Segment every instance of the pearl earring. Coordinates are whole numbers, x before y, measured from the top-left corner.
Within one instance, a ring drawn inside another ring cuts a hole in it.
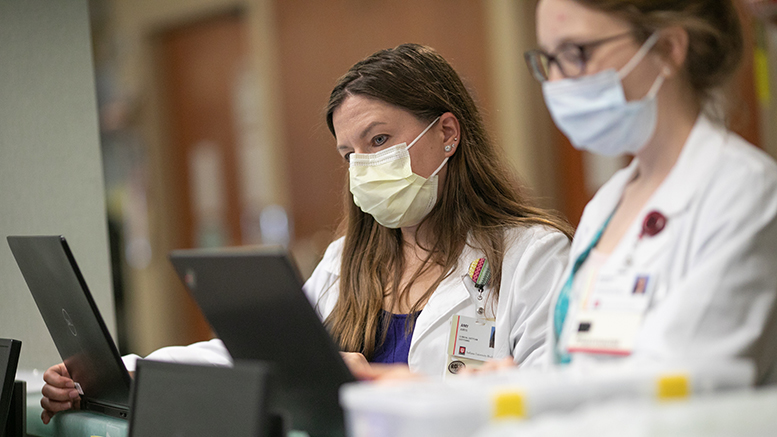
[[[450,152],[453,148],[454,146],[455,148],[455,144],[451,144],[453,145],[446,145],[444,148],[444,149],[446,152]]]

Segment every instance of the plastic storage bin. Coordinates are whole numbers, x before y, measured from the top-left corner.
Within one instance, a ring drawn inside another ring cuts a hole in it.
[[[348,437],[405,437],[409,436],[442,437],[468,437],[495,417],[533,418],[547,413],[571,411],[581,405],[614,399],[641,400],[674,399],[751,387],[755,372],[754,368],[748,361],[730,361],[726,362],[664,365],[643,365],[603,364],[588,368],[576,367],[555,368],[547,370],[519,369],[479,376],[456,378],[443,381],[412,381],[389,384],[361,383],[347,384],[340,389],[340,401],[345,411]]]
[[[756,390],[746,390],[721,394],[702,396],[679,402],[657,403],[644,400],[614,401],[584,406],[570,413],[550,413],[529,421],[495,421],[483,427],[474,437],[540,436],[545,437],[656,437],[672,436],[695,437],[777,437],[777,388]]]

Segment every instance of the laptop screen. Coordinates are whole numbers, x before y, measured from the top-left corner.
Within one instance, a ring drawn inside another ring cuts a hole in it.
[[[181,436],[191,437],[222,436],[263,436],[266,422],[265,404],[266,390],[266,368],[258,363],[237,363],[234,368],[192,365],[141,360],[138,364],[132,395],[129,437]]]
[[[302,290],[302,283],[292,261],[282,248],[258,248],[253,250],[240,249],[174,251],[170,257],[177,272],[197,302],[216,333],[234,359],[261,360],[272,364],[274,372],[270,392],[270,412],[290,419],[289,428],[308,432],[312,436],[344,435],[343,413],[338,401],[338,391],[341,384],[355,380],[342,359],[335,344]]]
[[[131,379],[122,362],[116,347],[94,301],[72,253],[63,236],[9,236],[8,243],[48,330],[72,378],[79,386],[82,392],[82,408],[91,409],[120,417],[126,417]]]
[[[17,340],[4,339],[0,339],[0,435],[2,435],[6,427],[14,386],[16,372],[21,346],[21,342]]]

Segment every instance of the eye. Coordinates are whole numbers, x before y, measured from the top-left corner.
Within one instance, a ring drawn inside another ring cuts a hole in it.
[[[350,161],[350,155],[354,152],[350,152],[346,153],[343,157],[347,163],[348,162]]]
[[[383,145],[385,145],[388,140],[388,135],[382,134],[373,137],[372,141],[373,145],[379,147]]]
[[[562,46],[562,47],[558,52],[557,58],[562,61],[572,64],[577,64],[583,61],[587,58],[586,47],[570,44]]]

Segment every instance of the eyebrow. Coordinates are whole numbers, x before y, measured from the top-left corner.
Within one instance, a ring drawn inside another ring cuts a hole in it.
[[[360,134],[359,137],[360,139],[364,139],[373,128],[380,125],[387,125],[388,123],[381,121],[373,121],[375,122],[371,122]],[[340,150],[349,149],[351,148],[345,145],[337,145],[337,149]]]
[[[370,123],[362,132],[359,137],[360,139],[364,139],[367,135],[375,126],[388,124],[385,122],[379,121],[375,121],[371,123]]]
[[[539,48],[549,54],[553,54],[555,52],[560,48],[565,45],[577,45],[590,41],[591,37],[587,38],[585,36],[577,35],[570,35],[572,36],[567,36],[561,39],[551,51],[548,47],[540,46]]]

